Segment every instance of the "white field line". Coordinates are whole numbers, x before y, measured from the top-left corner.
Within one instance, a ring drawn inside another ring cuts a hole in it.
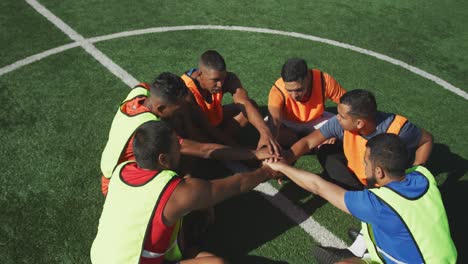
[[[322,245],[343,248],[347,247],[346,246],[345,242],[337,237],[332,233],[317,222],[313,217],[308,215],[270,184],[268,183],[263,183],[254,188],[254,190],[260,192],[264,198],[281,211],[298,225],[316,241]],[[249,169],[241,163],[232,161],[226,162],[226,166],[234,173],[250,171]]]
[[[18,61],[2,68],[0,68],[0,76],[7,73],[15,70],[19,68],[32,63],[40,60],[54,54],[60,53],[66,50],[80,46],[80,44],[76,42],[68,44],[58,47],[39,53]]]
[[[132,87],[138,83],[138,81],[104,54],[100,51],[91,43],[85,39],[85,38],[75,31],[59,18],[52,13],[41,4],[35,0],[25,0],[31,6],[38,12],[46,18],[68,36],[82,47],[97,60],[103,65],[112,73],[119,78],[125,83],[129,86]]]
[[[263,33],[268,34],[281,35],[309,40],[323,43],[342,48],[351,50],[388,62],[406,69],[422,77],[432,81],[444,88],[458,95],[467,100],[468,100],[468,93],[440,78],[418,68],[410,65],[404,62],[376,52],[368,50],[344,43],[332,40],[294,32],[290,32],[261,28],[234,26],[206,25],[191,25],[187,26],[159,27],[128,31],[85,39],[81,38],[79,43],[82,45],[119,38],[154,33],[177,31],[196,30],[225,30],[249,32]],[[13,64],[0,69],[0,76],[12,70],[11,67]],[[35,61],[24,61],[26,62],[13,69],[26,65]],[[61,21],[61,23],[65,26],[64,29],[69,29],[75,32]],[[28,2],[32,2],[34,0],[27,0]],[[38,4],[40,7],[45,8]],[[56,18],[52,13],[51,15]],[[115,75],[119,76],[116,72]]]
[[[265,198],[282,211],[286,213],[294,222],[298,224],[319,243],[332,246],[346,247],[345,243],[315,221],[312,217],[307,215],[301,210],[282,195],[272,186],[268,183],[264,183],[255,189],[263,194]],[[76,41],[80,41],[80,45],[84,48],[104,66],[120,78],[128,85],[132,87],[131,83],[126,82],[129,80],[135,80],[134,84],[138,83],[135,78],[121,68],[91,44],[84,41],[84,38],[44,7],[34,0],[25,0],[39,12],[71,38]],[[119,75],[112,71],[116,69],[116,68],[121,70]],[[236,170],[245,170],[246,168],[239,167],[237,163]]]

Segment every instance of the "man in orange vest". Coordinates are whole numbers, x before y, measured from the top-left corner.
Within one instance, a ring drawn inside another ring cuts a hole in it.
[[[286,160],[291,163],[329,138],[335,138],[341,141],[334,144],[325,144],[320,147],[317,154],[319,161],[326,172],[322,176],[348,190],[360,190],[367,187],[367,181],[363,161],[367,141],[377,135],[384,133],[390,133],[397,134],[407,146],[413,165],[423,165],[428,159],[432,149],[433,140],[432,135],[423,129],[417,127],[405,118],[399,115],[377,111],[377,105],[374,95],[368,91],[359,89],[349,91],[340,98],[340,102],[337,108],[338,114],[317,130],[296,142],[285,155]],[[365,245],[363,237],[355,232],[358,238],[349,249],[355,255],[361,258],[364,253]]]
[[[206,134],[208,134],[210,139],[223,144],[232,145],[236,144],[232,137],[237,132],[238,128],[246,126],[249,121],[258,131],[260,136],[257,146],[257,150],[267,146],[268,151],[272,154],[280,155],[280,146],[272,135],[268,127],[264,122],[262,117],[258,110],[254,101],[248,97],[247,91],[243,87],[240,80],[234,73],[227,71],[226,65],[223,57],[216,51],[212,50],[208,50],[201,55],[199,62],[198,69],[192,69],[184,73],[182,77],[186,84],[192,95],[192,103],[198,107],[199,118],[193,123]],[[225,93],[232,94],[233,104],[222,105],[222,98]]]
[[[270,116],[267,118],[273,135],[281,145],[289,147],[299,139],[319,128],[335,115],[325,111],[325,103],[326,99],[330,99],[338,104],[341,96],[346,92],[333,77],[328,74],[316,69],[309,69],[305,60],[301,59],[290,59],[282,66],[281,77],[274,84],[270,90],[268,102],[268,108]]]

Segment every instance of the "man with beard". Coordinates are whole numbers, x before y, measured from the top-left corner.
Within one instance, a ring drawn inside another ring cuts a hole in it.
[[[267,119],[273,135],[283,147],[289,147],[299,139],[309,134],[324,125],[335,114],[325,111],[325,103],[328,98],[338,104],[341,96],[346,92],[334,78],[328,74],[318,69],[310,69],[304,59],[293,58],[288,60],[282,65],[281,76],[273,85],[270,91],[268,99],[268,105],[269,115]]]
[[[318,259],[319,263],[334,263],[340,261],[340,263],[456,263],[457,255],[456,249],[450,235],[448,221],[437,184],[432,174],[424,166],[415,166],[407,170],[408,156],[407,145],[395,134],[380,134],[370,139],[366,144],[363,162],[367,185],[367,189],[359,191],[348,191],[334,184],[323,179],[318,175],[294,168],[282,162],[274,163],[266,163],[272,168],[282,173],[303,188],[322,197],[341,210],[356,217],[362,221],[362,230],[366,240],[368,253],[362,258],[357,257],[342,259],[330,253],[331,249],[318,246],[313,249],[313,255]]]
[[[284,155],[289,163],[291,163],[326,140],[332,138],[336,138],[338,143],[322,145],[317,152],[318,159],[325,171],[322,176],[348,190],[360,190],[368,186],[363,163],[364,155],[367,141],[380,134],[387,133],[396,134],[406,145],[413,165],[422,165],[428,160],[432,147],[432,136],[423,129],[417,127],[402,116],[391,113],[378,112],[374,95],[369,91],[358,89],[346,92],[340,99],[340,103],[337,108],[338,114],[321,127],[295,143],[288,152]],[[360,257],[365,253],[366,246],[363,236],[356,230],[350,229],[349,234],[354,243],[346,250],[338,251],[334,253],[343,256],[354,255]]]

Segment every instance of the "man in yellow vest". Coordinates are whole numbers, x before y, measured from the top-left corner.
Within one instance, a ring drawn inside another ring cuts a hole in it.
[[[346,92],[332,76],[317,69],[309,69],[304,59],[289,59],[283,64],[281,72],[281,77],[275,82],[270,91],[268,101],[269,117],[266,118],[270,126],[273,135],[283,147],[289,147],[299,139],[324,125],[334,114],[325,111],[325,103],[326,99],[330,99],[338,104],[341,96]]]
[[[260,183],[273,177],[274,171],[266,166],[251,172],[236,174],[232,176],[217,180],[209,181],[193,178],[181,177],[174,171],[179,165],[181,146],[175,133],[166,122],[158,122],[153,120],[145,123],[136,130],[134,138],[133,147],[136,161],[130,161],[120,164],[113,173],[110,181],[109,188],[99,223],[98,232],[91,249],[91,259],[94,264],[121,263],[129,264],[133,263],[154,264],[166,263],[171,260],[182,264],[197,263],[225,263],[223,260],[206,252],[199,252],[190,256],[184,256],[184,239],[179,234],[181,219],[191,211],[211,207],[228,198],[251,190]]]
[[[451,238],[446,213],[436,181],[430,172],[424,166],[415,166],[405,171],[408,165],[409,157],[406,144],[396,135],[387,133],[374,136],[367,142],[363,161],[367,181],[368,189],[360,191],[347,191],[339,186],[325,180],[315,174],[294,168],[284,163],[267,163],[270,167],[284,174],[303,188],[322,197],[341,210],[356,217],[362,221],[363,231],[366,241],[368,253],[362,258],[339,259],[336,255],[330,254],[331,250],[320,246],[313,249],[313,254],[320,263],[334,263],[341,260],[341,263],[456,263],[457,257],[457,251]]]
[[[126,98],[119,107],[114,118],[109,134],[109,138],[105,148],[102,154],[101,165],[102,175],[102,191],[104,195],[107,193],[107,187],[112,173],[118,164],[130,160],[134,160],[133,149],[133,135],[137,127],[142,124],[152,120],[166,120],[173,121],[179,117],[175,115],[180,113],[186,102],[188,93],[185,85],[179,76],[166,72],[157,76],[152,84],[141,83],[131,90]],[[181,150],[182,154],[203,158],[210,158],[224,160],[232,160],[263,159],[271,155],[264,149],[256,151],[244,149],[237,149],[217,144],[200,143],[190,139],[184,139],[180,138],[182,148]]]
[[[192,95],[192,105],[197,106],[196,117],[195,125],[199,128],[207,139],[220,143],[230,145],[237,145],[232,137],[238,130],[238,128],[246,126],[250,122],[257,130],[260,136],[257,146],[257,150],[266,147],[271,154],[280,155],[280,147],[276,140],[272,135],[269,129],[258,110],[255,102],[249,98],[246,90],[237,76],[232,72],[227,71],[226,65],[223,57],[216,51],[212,50],[208,50],[201,55],[197,69],[194,68],[184,73],[182,77]],[[222,98],[225,93],[232,94],[233,104],[222,105]]]
[[[334,144],[325,144],[320,147],[317,154],[319,161],[326,172],[321,175],[348,190],[358,190],[367,187],[367,180],[362,161],[364,157],[366,141],[381,133],[391,133],[396,134],[405,142],[411,157],[413,165],[422,165],[428,160],[432,147],[432,136],[423,129],[417,127],[402,116],[395,114],[377,111],[377,105],[374,95],[368,91],[359,89],[346,92],[340,99],[340,103],[337,108],[338,114],[317,130],[295,143],[285,155],[288,161],[292,162],[308,151],[316,147],[327,139],[335,138],[339,141]],[[363,236],[359,232],[350,230],[358,237],[348,250],[341,253],[345,254],[351,253],[359,257],[364,255],[365,247]]]

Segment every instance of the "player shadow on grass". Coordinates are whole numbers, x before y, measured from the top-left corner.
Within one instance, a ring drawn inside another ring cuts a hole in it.
[[[452,152],[448,146],[443,144],[435,143],[433,149],[431,156],[428,162],[428,169],[435,175],[446,173],[448,178],[439,186],[447,214],[452,236],[458,252],[458,263],[467,263],[468,259],[468,255],[467,251],[468,247],[468,236],[467,238],[468,229],[467,225],[468,221],[468,216],[463,208],[466,208],[462,204],[468,200],[468,180],[460,180],[468,171],[468,161],[460,156]]]
[[[267,257],[257,256],[256,254],[260,254],[265,255],[264,250],[259,250],[259,253],[253,251],[260,248],[270,241],[274,240],[290,229],[297,225],[262,196],[259,192],[252,191],[243,195],[228,200],[216,206],[215,210],[216,219],[214,224],[210,227],[207,235],[202,244],[202,249],[212,252],[227,259],[232,263],[260,263],[281,264],[289,262],[273,260]],[[275,251],[267,253],[272,259],[276,257],[272,255],[277,253],[276,258],[282,259],[283,253]]]

